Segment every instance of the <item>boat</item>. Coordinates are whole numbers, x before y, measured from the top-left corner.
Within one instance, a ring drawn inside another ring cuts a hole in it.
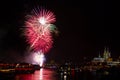
[[[8,78],[9,79],[10,78],[14,78],[15,76],[15,69],[12,64],[4,63],[0,63],[0,80],[2,80]]]
[[[35,70],[33,65],[28,63],[18,63],[17,65],[16,63],[15,72],[18,73],[34,73]]]

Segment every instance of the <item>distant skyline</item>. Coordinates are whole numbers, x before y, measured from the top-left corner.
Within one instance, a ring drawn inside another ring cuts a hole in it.
[[[118,38],[120,33],[118,28],[117,27],[118,23],[116,17],[118,15],[113,12],[114,8],[111,0],[107,1],[102,0],[98,1],[84,1],[86,0],[80,1],[68,1],[62,0],[58,1],[54,0],[49,1],[47,0],[19,0],[14,1],[7,1],[1,2],[0,9],[1,10],[0,17],[0,60],[5,60],[7,59],[12,61],[18,59],[22,60],[26,54],[26,49],[27,51],[28,44],[26,44],[25,39],[22,35],[21,27],[24,26],[25,18],[26,15],[29,14],[32,9],[38,6],[42,6],[54,12],[56,16],[56,22],[55,24],[59,31],[59,36],[55,37],[54,39],[55,39],[53,47],[50,52],[46,53],[46,58],[48,61],[52,59],[57,60],[55,61],[60,62],[66,60],[72,60],[73,62],[77,62],[81,61],[85,57],[92,57],[97,56],[99,52],[103,52],[104,48],[104,47],[108,47],[113,57],[117,57],[120,53],[120,46],[119,48],[120,43]],[[1,5],[4,4],[6,5]]]

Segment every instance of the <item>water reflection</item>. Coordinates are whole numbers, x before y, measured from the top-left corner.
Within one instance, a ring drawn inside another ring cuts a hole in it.
[[[33,74],[22,74],[16,75],[15,80],[58,80],[57,75],[56,77],[56,72],[52,70],[48,69],[41,69],[34,72],[36,73]]]
[[[22,74],[16,75],[14,80],[120,80],[119,73],[120,75],[120,70],[115,70],[114,68],[109,70],[104,70],[90,71],[87,70],[81,71],[72,70],[71,73],[65,71],[59,72],[58,73],[54,70],[48,69],[43,69],[45,68],[38,70],[36,70],[34,74]],[[9,79],[3,79],[6,80],[11,80]],[[0,80],[4,80],[2,79],[0,79]]]
[[[67,80],[67,76],[65,74],[64,76],[64,80]]]
[[[43,80],[43,69],[40,69],[40,80]]]

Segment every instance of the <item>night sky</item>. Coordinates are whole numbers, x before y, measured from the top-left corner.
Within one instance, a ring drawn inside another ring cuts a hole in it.
[[[96,0],[92,1],[82,0],[78,2],[78,1],[73,0],[69,1],[65,0],[17,0],[13,2],[5,0],[0,2],[0,53],[0,61],[4,61],[13,62],[21,61],[25,57],[27,48],[28,48],[28,44],[26,43],[25,39],[22,35],[22,31],[21,27],[25,26],[24,25],[25,20],[25,16],[30,13],[31,10],[36,7],[39,6],[45,7],[47,9],[53,11],[56,16],[56,20],[55,24],[59,31],[59,36],[54,37],[54,41],[53,48],[46,55],[46,59],[47,61],[54,60],[57,62],[63,62],[67,60],[70,60],[74,62],[79,62],[81,61],[85,58],[83,57],[92,58],[96,56],[100,53],[102,54],[104,49],[104,47],[108,47],[113,57],[118,57],[120,52],[120,50],[119,43],[120,45],[119,35],[120,33],[118,27],[117,15],[115,12],[115,6],[114,8],[111,0],[106,1],[102,0]]]

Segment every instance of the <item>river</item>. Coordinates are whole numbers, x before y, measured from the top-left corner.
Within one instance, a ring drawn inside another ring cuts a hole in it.
[[[48,69],[39,69],[41,70],[37,70],[33,73],[35,74],[19,74],[15,76],[15,80],[58,80],[57,77],[58,79],[57,74],[54,70]]]

